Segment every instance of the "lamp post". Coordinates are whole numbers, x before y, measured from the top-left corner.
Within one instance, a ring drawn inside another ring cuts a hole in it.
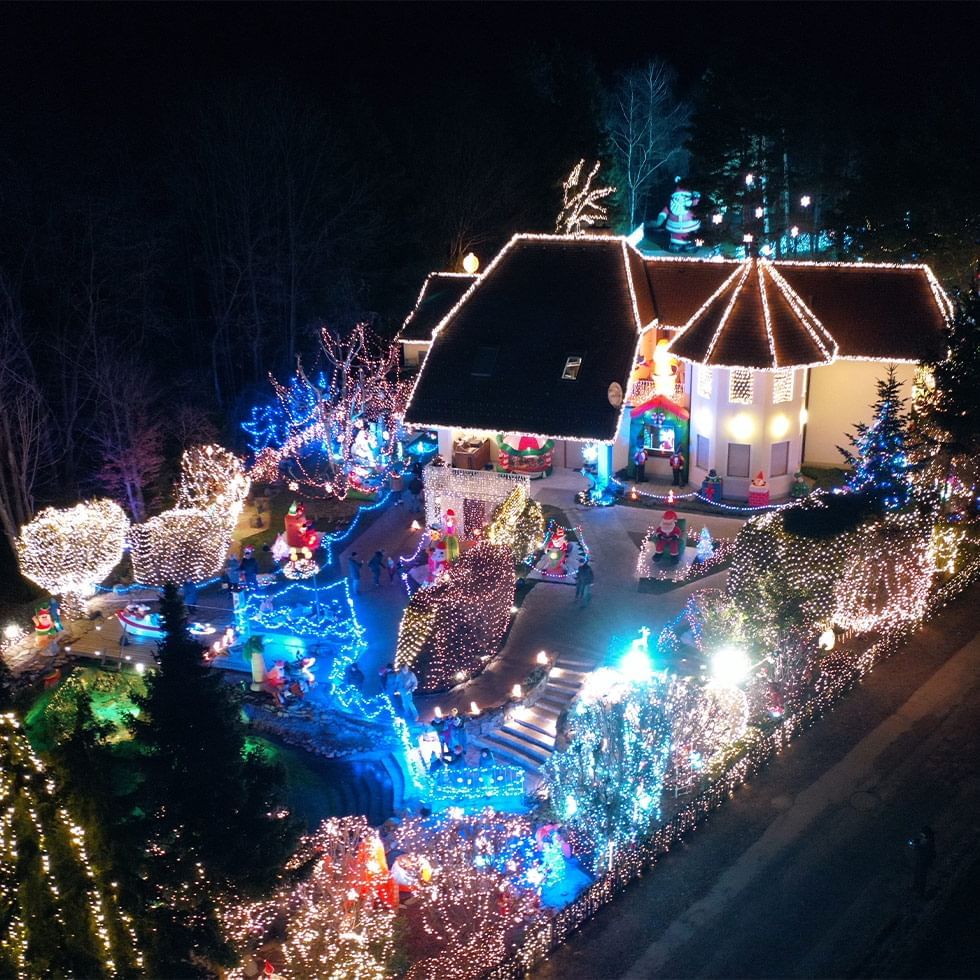
[[[809,241],[811,255],[815,255],[815,212],[810,210],[810,243]],[[803,194],[800,199],[800,204],[806,214],[812,203],[812,197],[808,194]]]

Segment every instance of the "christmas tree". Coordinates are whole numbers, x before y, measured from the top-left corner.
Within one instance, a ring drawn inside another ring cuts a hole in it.
[[[852,450],[838,447],[852,471],[847,483],[848,488],[854,491],[867,493],[882,511],[900,510],[908,504],[912,488],[912,466],[909,456],[910,437],[907,414],[904,410],[905,399],[901,398],[901,382],[897,379],[894,368],[890,367],[885,378],[877,381],[878,397],[873,407],[873,419],[870,424],[858,423],[855,427],[857,433],[848,436]]]
[[[967,498],[965,509],[970,515],[976,515],[976,487],[980,473],[980,297],[974,292],[961,301],[947,334],[948,357],[925,366],[922,383],[915,408],[928,454],[930,467],[940,485],[951,484],[959,495]]]

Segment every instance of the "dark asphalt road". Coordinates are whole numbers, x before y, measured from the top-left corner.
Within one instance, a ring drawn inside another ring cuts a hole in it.
[[[533,974],[536,980],[589,980],[593,978],[935,976],[980,976],[980,939],[973,930],[977,857],[980,853],[980,606],[980,589],[977,585],[918,633],[904,650],[881,665],[830,714],[795,742],[671,855],[609,907]],[[906,841],[926,822],[936,830],[938,855],[925,902],[913,897]],[[969,908],[964,907],[963,894],[974,895]]]

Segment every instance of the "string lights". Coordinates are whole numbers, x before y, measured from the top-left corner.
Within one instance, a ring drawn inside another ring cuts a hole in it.
[[[130,548],[135,578],[142,584],[160,587],[169,582],[179,585],[188,582],[199,582],[217,574],[223,566],[231,544],[231,530],[225,515],[214,510],[172,509],[130,528]]]
[[[21,572],[53,595],[84,597],[92,594],[94,587],[110,574],[123,556],[129,521],[122,509],[111,500],[97,499],[77,504],[70,508],[45,508],[28,524],[22,527],[15,545]]]
[[[213,509],[226,516],[231,526],[235,525],[248,495],[251,481],[245,472],[243,463],[235,454],[216,444],[194,446],[182,454],[180,478],[177,489],[177,507],[186,510],[204,510]]]
[[[400,623],[395,662],[397,666],[408,664],[419,677],[421,691],[442,690],[481,671],[496,653],[509,624],[515,589],[514,564],[510,548],[483,542],[461,555],[435,583],[414,592]]]

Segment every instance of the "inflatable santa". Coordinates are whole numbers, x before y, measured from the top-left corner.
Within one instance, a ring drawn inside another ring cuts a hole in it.
[[[667,510],[654,533],[654,544],[655,550],[654,561],[662,561],[666,550],[669,554],[672,561],[676,563],[679,559],[681,532],[678,522],[678,515],[673,510]]]
[[[665,225],[669,236],[669,250],[673,252],[689,251],[697,247],[690,237],[702,226],[700,220],[694,216],[693,209],[700,201],[700,192],[685,189],[681,186],[679,177],[674,179],[676,186],[668,204],[662,209],[654,223],[655,229]]]

